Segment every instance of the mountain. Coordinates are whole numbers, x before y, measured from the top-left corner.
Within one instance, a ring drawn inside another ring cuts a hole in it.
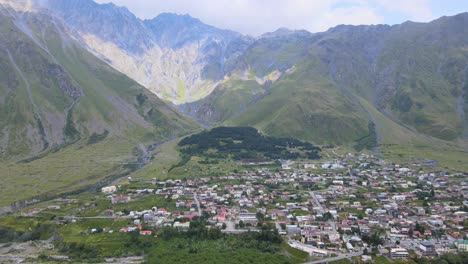
[[[122,136],[134,131],[146,130],[140,134],[159,140],[182,133],[195,126],[192,122],[178,113],[144,88],[95,57],[70,38],[66,28],[60,25],[60,22],[41,14],[17,12],[7,8],[2,8],[1,18],[2,22],[1,34],[3,35],[0,52],[2,73],[1,84],[1,121],[2,140],[1,149],[4,156],[38,153],[96,135],[106,133],[107,137]]]
[[[252,38],[227,30],[223,30],[204,24],[199,20],[186,15],[179,15],[164,13],[152,19],[143,21],[137,18],[125,8],[118,7],[113,4],[98,4],[91,0],[42,0],[40,4],[52,14],[63,20],[66,25],[78,33],[74,37],[84,42],[93,53],[106,61],[115,68],[137,81],[162,98],[177,104],[194,101],[204,97],[210,93],[216,85],[223,77],[233,60],[252,42]]]
[[[130,167],[124,163],[134,162],[146,152],[146,146],[167,140],[185,134],[199,127],[192,119],[179,113],[145,88],[123,74],[117,71],[82,47],[81,43],[72,38],[73,34],[61,22],[18,2],[13,5],[4,2],[0,4],[0,98],[0,169],[2,176],[2,198],[1,205],[17,200],[47,193],[71,190],[99,181],[108,176],[126,172]]]
[[[351,26],[341,25],[320,33],[311,33],[304,30],[291,30],[284,28],[254,38],[231,31],[215,28],[187,15],[163,13],[152,19],[142,20],[136,17],[127,9],[110,4],[97,4],[90,0],[40,0],[41,6],[73,30],[75,38],[86,48],[112,66],[135,80],[163,99],[175,104],[178,108],[208,126],[222,124],[255,126],[264,133],[279,136],[292,136],[320,143],[347,144],[368,148],[379,143],[403,143],[415,140],[431,146],[434,142],[453,142],[464,147],[468,135],[466,83],[467,67],[466,36],[467,14],[441,18],[429,23],[406,22],[399,25]]]
[[[444,17],[429,23],[408,22],[393,26],[380,25],[372,26],[338,26],[322,33],[314,34],[282,30],[264,35],[254,42],[239,58],[235,69],[210,95],[198,101],[181,106],[183,110],[205,123],[212,124],[221,123],[254,126],[269,134],[280,136],[294,136],[323,143],[338,143],[353,142],[357,144],[365,137],[381,143],[402,143],[415,136],[425,142],[442,140],[466,144],[467,135],[467,91],[468,59],[466,31],[468,24],[468,14],[464,13],[451,17]]]

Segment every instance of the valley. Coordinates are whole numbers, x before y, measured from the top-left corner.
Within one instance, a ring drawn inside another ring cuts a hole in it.
[[[468,37],[468,12],[445,16],[423,23],[409,21],[393,25],[338,25],[322,32],[281,28],[255,37],[209,25],[187,14],[163,13],[151,18],[139,18],[125,7],[91,0],[0,0],[0,238],[0,262],[49,263],[354,263],[462,263],[466,256],[468,212],[466,177],[468,173]]]
[[[462,194],[465,184],[463,172],[439,167],[439,163],[414,157],[401,155],[401,161],[380,158],[370,153],[353,154],[342,148],[322,148],[319,160],[296,156],[291,160],[283,159],[255,158],[231,160],[221,152],[190,152],[194,155],[182,164],[184,145],[200,141],[196,137],[204,137],[213,144],[244,138],[238,131],[245,130],[245,136],[252,135],[246,128],[220,128],[185,137],[185,143],[179,139],[167,142],[155,148],[151,160],[147,166],[96,189],[64,195],[26,207],[11,214],[0,217],[3,237],[22,246],[22,238],[31,233],[36,245],[30,249],[32,253],[17,249],[4,256],[8,259],[57,262],[64,261],[123,261],[130,256],[135,263],[158,261],[171,262],[199,261],[213,264],[228,257],[230,263],[242,263],[248,261],[291,263],[317,263],[321,261],[356,261],[366,257],[379,261],[386,256],[393,261],[397,261],[390,251],[396,244],[405,243],[409,262],[427,254],[418,247],[422,238],[435,246],[440,257],[462,257],[464,253],[456,253],[453,249],[461,235],[458,226],[463,217],[466,204],[452,199]],[[303,146],[297,145],[288,147],[286,158]],[[236,153],[237,145],[219,145],[231,149],[228,153]],[[408,233],[405,229],[422,230],[421,233]],[[379,234],[380,239],[374,240],[375,234]]]

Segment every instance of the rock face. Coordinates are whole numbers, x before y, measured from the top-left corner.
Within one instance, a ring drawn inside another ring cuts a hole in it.
[[[50,13],[59,17],[70,27],[77,32],[77,37],[87,45],[90,50],[120,71],[137,81],[162,98],[177,104],[194,101],[204,97],[210,93],[227,72],[226,68],[246,49],[253,39],[232,31],[217,29],[187,15],[161,14],[153,19],[143,21],[137,18],[125,8],[119,7],[112,4],[97,4],[90,0],[48,0],[42,2],[42,6],[48,9]]]

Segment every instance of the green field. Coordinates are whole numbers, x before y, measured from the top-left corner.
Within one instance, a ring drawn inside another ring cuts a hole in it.
[[[89,185],[102,179],[110,175],[121,173],[126,171],[123,167],[125,163],[132,159],[131,146],[128,142],[122,141],[113,141],[111,140],[91,145],[81,144],[76,144],[52,153],[44,157],[27,163],[15,162],[4,162],[0,163],[0,171],[2,171],[2,175],[0,187],[2,190],[2,198],[0,201],[0,205],[6,205],[18,200],[25,199],[45,194],[51,195],[71,191],[83,186]]]

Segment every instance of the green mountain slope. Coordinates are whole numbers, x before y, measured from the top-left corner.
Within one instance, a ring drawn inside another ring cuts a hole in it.
[[[444,17],[429,23],[417,23],[409,22],[393,26],[339,26],[322,33],[310,34],[295,31],[271,33],[259,39],[244,52],[229,76],[212,94],[194,103],[180,108],[203,122],[214,124],[219,123],[255,126],[265,133],[278,136],[291,136],[322,143],[346,143],[368,147],[377,143],[388,144],[404,144],[410,140],[426,145],[443,144],[466,146],[468,131],[467,113],[468,41],[465,34],[468,27],[468,14],[464,13],[451,17]],[[244,89],[246,82],[251,87],[257,85],[261,92]]]
[[[113,69],[105,63],[88,52],[78,43],[70,37],[70,33],[59,22],[45,15],[31,12],[22,12],[0,6],[0,110],[0,168],[9,175],[2,178],[2,204],[63,187],[62,191],[95,182],[112,173],[125,171],[120,163],[136,160],[137,156],[145,151],[145,146],[184,134],[198,126],[193,120],[177,112],[139,84]],[[14,186],[19,183],[25,191],[18,194]],[[26,180],[33,184],[22,185]],[[35,192],[28,192],[28,186]]]
[[[314,61],[310,60],[306,63],[300,64],[295,71],[281,78],[270,87],[263,98],[250,106],[240,114],[227,121],[228,124],[236,124],[257,127],[266,134],[282,137],[294,137],[321,143],[343,143],[356,140],[366,133],[368,124],[363,110],[354,102],[350,98],[343,96],[338,88],[326,78],[324,78],[319,67],[314,66]]]
[[[330,31],[327,37],[313,44],[313,47],[327,66],[334,81],[340,85],[368,100],[380,111],[404,126],[414,128],[420,133],[446,140],[467,139],[464,133],[466,129],[465,106],[464,84],[468,73],[466,68],[468,57],[466,46],[468,42],[464,30],[468,24],[468,13],[450,17],[444,17],[429,23],[417,23],[409,22],[392,27],[384,26],[338,27]]]

